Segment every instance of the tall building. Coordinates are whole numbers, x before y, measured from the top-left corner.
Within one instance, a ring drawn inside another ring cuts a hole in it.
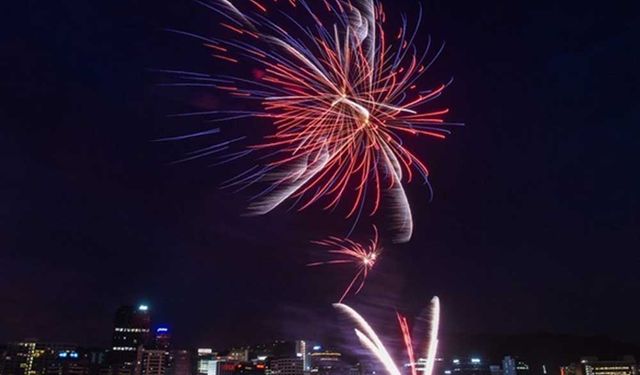
[[[170,330],[166,327],[160,327],[156,329],[154,348],[158,349],[165,350],[170,350],[171,338]]]
[[[24,340],[26,341],[8,344],[4,352],[4,356],[0,375],[44,375],[49,365],[59,360],[58,354],[62,353],[73,353],[75,359],[79,357],[76,351],[76,346],[72,344],[52,343],[43,343],[36,340]]]
[[[310,355],[309,351],[307,347],[307,342],[304,340],[296,340],[295,343],[295,351],[296,355],[298,358],[302,358],[303,364],[303,371],[307,372],[310,371]]]
[[[171,335],[169,329],[166,327],[158,327],[155,331],[155,336],[153,342],[138,350],[139,353],[142,349],[139,371],[139,375],[171,375],[172,357],[169,350],[171,345]]]
[[[114,371],[117,367],[117,373],[126,373],[128,372],[139,373],[139,369],[135,370],[142,360],[141,353],[138,353],[142,346],[147,343],[149,336],[151,323],[150,318],[149,309],[147,305],[139,305],[138,307],[128,306],[122,306],[116,312],[114,322],[111,351],[110,356],[110,363]]]
[[[36,359],[36,344],[35,340],[27,340],[27,341],[15,343],[10,343],[5,350],[2,371],[2,375],[25,375],[34,374],[34,362]]]
[[[168,351],[161,349],[144,349],[142,354],[141,373],[143,375],[164,375],[166,374],[170,364],[170,354]]]
[[[530,366],[522,360],[515,358],[511,356],[505,356],[502,362],[502,369],[503,375],[529,375],[531,371],[530,370]]]

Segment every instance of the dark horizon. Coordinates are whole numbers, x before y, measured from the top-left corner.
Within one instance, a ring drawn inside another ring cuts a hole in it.
[[[182,346],[259,341],[269,337],[300,335],[323,336],[336,318],[331,306],[350,275],[350,269],[305,267],[321,252],[308,241],[345,232],[341,214],[314,209],[299,213],[282,210],[263,217],[243,217],[249,195],[219,188],[221,182],[246,168],[247,163],[211,168],[207,159],[176,165],[168,165],[198,146],[193,143],[158,143],[151,140],[206,128],[205,119],[169,119],[170,113],[227,105],[227,99],[213,90],[169,90],[155,85],[166,80],[151,69],[215,70],[220,67],[197,42],[162,31],[171,27],[205,34],[216,33],[216,16],[194,2],[144,1],[128,2],[11,3],[17,14],[8,22],[11,33],[2,36],[3,93],[0,108],[0,140],[2,176],[0,247],[0,343],[40,336],[58,341],[109,343],[112,315],[120,304],[147,302],[156,314],[153,321],[170,324]],[[637,47],[640,3],[628,1],[605,7],[584,3],[543,1],[533,4],[425,0],[423,29],[448,45],[427,79],[430,84],[456,78],[438,104],[452,108],[449,119],[466,123],[445,141],[418,140],[413,148],[429,163],[434,194],[432,201],[425,186],[411,184],[408,190],[417,227],[411,242],[400,246],[384,241],[385,253],[361,294],[346,301],[362,310],[378,326],[394,325],[395,308],[415,317],[434,294],[443,298],[443,332],[559,333],[607,336],[639,345],[640,245],[640,178],[636,175],[640,134],[640,53]],[[384,1],[392,14],[417,9],[415,0]],[[229,128],[231,133],[258,131],[240,121]]]

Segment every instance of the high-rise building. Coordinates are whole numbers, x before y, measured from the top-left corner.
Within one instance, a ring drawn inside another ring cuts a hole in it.
[[[170,364],[170,354],[168,351],[161,349],[144,349],[142,354],[141,375],[164,375],[166,374]]]
[[[8,344],[4,351],[4,355],[1,375],[44,375],[50,364],[59,360],[58,354],[62,353],[73,353],[74,357],[78,359],[78,355],[76,346],[72,344],[54,343],[43,343],[36,340],[24,340],[26,341]]]
[[[310,353],[308,349],[307,351],[307,342],[304,340],[296,340],[295,345],[295,351],[296,355],[298,358],[302,358],[303,362],[303,371],[307,372],[310,371],[311,364],[310,363]]]
[[[172,357],[169,350],[171,345],[171,335],[169,330],[167,327],[161,326],[156,329],[153,342],[143,347],[139,345],[138,354],[140,358],[139,363],[139,372],[135,375],[171,375]]]
[[[139,352],[143,345],[147,343],[149,337],[151,321],[150,320],[149,307],[146,305],[139,305],[138,307],[128,306],[122,306],[116,312],[114,322],[111,351],[110,356],[110,363],[114,371],[117,367],[117,373],[126,373],[128,372],[139,373],[139,368],[142,357]]]
[[[3,362],[2,375],[25,375],[34,374],[34,363],[37,357],[36,350],[36,340],[27,340],[23,342],[11,343],[6,347]]]
[[[166,327],[160,327],[156,329],[154,348],[162,350],[169,350],[171,342],[171,335],[169,329]]]
[[[505,356],[502,362],[502,371],[503,375],[529,375],[531,371],[529,365],[523,361],[517,358],[510,356]]]

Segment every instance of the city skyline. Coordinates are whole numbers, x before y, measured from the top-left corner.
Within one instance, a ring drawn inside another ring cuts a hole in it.
[[[38,334],[7,341],[6,343],[28,342],[49,344],[54,343],[65,351],[80,348],[95,350],[99,348],[126,357],[117,359],[126,363],[127,353],[134,357],[136,349],[142,346],[148,349],[186,348],[193,351],[204,348],[214,353],[228,353],[223,355],[233,355],[234,350],[250,348],[260,348],[271,343],[296,343],[300,340],[307,341],[307,347],[315,352],[340,348],[349,352],[344,354],[353,360],[358,357],[367,357],[371,355],[359,349],[356,341],[351,337],[351,326],[336,315],[338,322],[331,329],[336,332],[330,339],[320,340],[307,330],[285,336],[278,336],[256,341],[238,340],[231,342],[221,343],[213,338],[197,343],[186,343],[175,340],[174,324],[154,318],[154,309],[148,302],[132,305],[121,305],[113,312],[111,321],[98,332],[94,332],[95,341],[87,342],[75,342],[58,338],[38,337]],[[556,350],[566,356],[573,357],[599,354],[606,357],[640,354],[640,345],[622,342],[605,336],[581,336],[546,333],[531,333],[510,335],[491,333],[477,334],[444,332],[440,334],[444,336],[444,344],[438,352],[441,357],[461,357],[459,352],[466,352],[469,358],[502,358],[501,352],[509,352],[506,348],[512,348],[513,354],[535,352],[534,347],[553,345],[565,349],[562,345],[572,347],[567,350]],[[384,322],[374,321],[373,328],[380,328],[386,337],[400,335],[402,331],[401,327],[385,327]],[[413,333],[424,335],[427,330],[421,317],[410,320]],[[403,346],[393,339],[392,353],[403,356],[396,352]],[[543,345],[531,345],[526,342],[547,342]],[[425,341],[425,337],[418,337],[418,343]]]
[[[343,330],[343,341],[325,342],[302,336],[281,340],[273,340],[222,347],[201,346],[186,347],[173,342],[174,332],[164,323],[154,322],[153,311],[147,303],[136,305],[122,305],[115,310],[109,332],[112,340],[107,348],[33,339],[19,340],[0,345],[0,375],[373,375],[386,372],[404,375],[638,375],[638,368],[634,355],[640,353],[640,347],[611,342],[602,337],[590,342],[584,338],[551,337],[541,346],[539,338],[531,337],[526,340],[498,342],[495,337],[474,344],[467,340],[454,343],[447,337],[439,344],[437,329],[440,309],[439,300],[434,298],[430,307],[433,321],[428,324],[429,335],[425,338],[422,318],[409,320],[402,318],[401,330],[405,341],[402,345],[388,337],[381,338],[387,342],[383,345],[375,332],[382,327],[378,324],[371,328],[360,315],[348,306],[337,304],[338,308],[350,323]],[[374,346],[364,351],[358,347],[367,340]],[[414,352],[407,340],[417,346]],[[356,324],[355,336],[352,332],[352,324]],[[419,349],[428,342],[428,350]],[[379,348],[384,354],[376,353]],[[410,331],[414,337],[407,336]]]
[[[72,344],[44,342],[35,340],[25,340],[0,346],[0,374],[5,375],[73,374],[78,375],[107,374],[154,375],[177,374],[178,369],[184,370],[180,374],[218,375],[221,371],[244,374],[249,370],[253,375],[256,370],[261,374],[276,374],[281,370],[288,375],[302,375],[319,372],[325,375],[364,375],[384,371],[383,365],[370,356],[350,355],[342,351],[311,340],[272,341],[267,343],[237,346],[221,350],[205,347],[184,349],[176,347],[166,340],[167,346],[160,347],[156,338],[148,341],[134,352],[138,362],[126,363],[113,356],[114,348],[83,347]],[[549,374],[572,375],[601,374],[618,375],[637,375],[637,364],[633,355],[612,354],[618,349],[603,350],[601,355],[576,355],[566,351],[562,354],[543,351],[536,353],[512,354],[520,351],[516,348],[502,353],[512,353],[486,355],[479,352],[459,350],[437,356],[435,362],[435,375],[524,375]],[[417,373],[425,373],[426,359],[420,356],[415,361]],[[409,374],[409,362],[403,362],[402,374]]]

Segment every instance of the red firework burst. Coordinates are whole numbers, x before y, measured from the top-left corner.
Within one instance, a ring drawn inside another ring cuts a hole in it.
[[[327,252],[337,257],[329,261],[309,263],[308,266],[332,265],[349,264],[354,265],[356,269],[356,273],[344,291],[339,300],[340,304],[355,286],[356,288],[353,294],[359,293],[363,287],[370,271],[372,270],[381,254],[382,249],[379,245],[379,239],[377,227],[373,226],[374,234],[373,238],[365,245],[355,242],[347,238],[330,237],[321,241],[313,241],[313,243],[330,248]]]

